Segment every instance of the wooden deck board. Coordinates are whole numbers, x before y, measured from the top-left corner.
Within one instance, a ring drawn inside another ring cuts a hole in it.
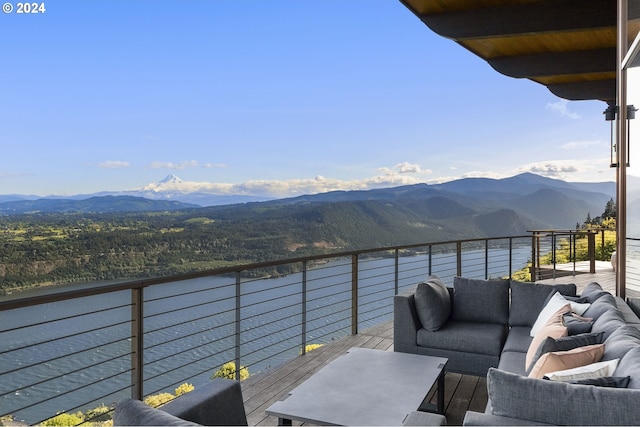
[[[285,397],[287,393],[331,361],[343,354],[351,347],[373,348],[393,352],[393,321],[388,321],[379,325],[325,345],[304,355],[298,357],[282,365],[254,375],[242,382],[242,387],[249,426],[277,425],[277,419],[266,415],[265,410],[273,403]],[[450,373],[445,375],[445,414],[449,425],[461,425],[467,410],[484,412],[487,402],[486,378]],[[615,294],[615,274],[611,268],[602,268],[598,265],[597,274],[577,274],[573,276],[565,276],[538,282],[549,283],[575,283],[579,293],[589,282],[596,281],[606,289]],[[426,396],[425,401],[435,403],[436,397],[435,386]],[[293,425],[301,425],[295,421]]]

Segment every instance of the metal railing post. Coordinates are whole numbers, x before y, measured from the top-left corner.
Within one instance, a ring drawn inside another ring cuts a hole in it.
[[[351,311],[352,323],[352,335],[356,335],[358,332],[358,254],[353,254],[352,257],[352,307]]]
[[[488,279],[489,265],[489,241],[487,238],[485,241],[485,273],[484,277],[486,281]]]
[[[509,240],[509,277],[510,281],[512,279],[513,269],[513,238],[510,237]]]
[[[131,337],[131,386],[131,399],[143,400],[144,396],[144,378],[143,373],[144,359],[143,355],[144,347],[144,328],[143,321],[144,317],[143,310],[143,288],[131,288],[131,306],[132,310]]]
[[[457,270],[457,276],[462,276],[462,244],[461,240],[456,242],[457,263],[457,267],[456,272]]]
[[[301,346],[302,344],[301,354],[306,354],[307,336],[307,261],[303,261],[302,264],[302,305],[301,309],[302,315]]]
[[[556,261],[557,263],[556,257],[557,253],[556,248],[556,234],[552,232],[552,253],[553,273],[553,279],[557,278],[556,277]]]
[[[395,248],[395,261],[394,282],[394,295],[397,295],[399,291],[399,250]]]
[[[532,242],[531,249],[532,253],[531,260],[531,266],[530,270],[531,280],[533,282],[537,280],[537,268],[538,264],[537,255],[538,257],[537,244],[539,239],[537,237],[537,233],[533,232],[532,235]]]
[[[241,379],[241,320],[241,274],[239,270],[236,274],[235,289],[236,289],[235,298],[235,368],[235,376],[238,381]]]

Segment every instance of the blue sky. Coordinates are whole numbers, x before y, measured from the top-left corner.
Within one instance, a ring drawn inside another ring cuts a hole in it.
[[[528,171],[569,181],[614,181],[613,170],[609,168],[609,127],[602,114],[606,104],[598,101],[565,102],[540,85],[500,75],[482,60],[451,41],[434,34],[397,0],[90,0],[46,0],[46,13],[36,15],[0,14],[2,49],[0,116],[0,194],[66,195],[140,188],[173,173],[192,185],[218,192],[281,196],[338,189],[361,189],[421,182],[433,183],[469,176],[502,177]]]

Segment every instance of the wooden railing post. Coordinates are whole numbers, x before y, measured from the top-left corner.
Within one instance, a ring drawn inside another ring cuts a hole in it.
[[[457,276],[462,276],[462,244],[461,240],[456,242],[457,267],[456,272],[457,270]]]
[[[352,316],[351,314],[352,320],[352,335],[356,335],[358,332],[358,254],[353,254],[352,257],[352,310],[351,308]]]
[[[143,353],[144,349],[143,300],[143,287],[131,288],[131,307],[132,311],[131,334],[131,369],[131,399],[143,400],[144,396],[144,386],[143,366],[144,360]]]
[[[596,259],[595,240],[595,233],[591,232],[589,232],[587,236],[588,236],[588,256],[590,263],[590,273],[593,273],[592,274],[596,272],[595,263]]]

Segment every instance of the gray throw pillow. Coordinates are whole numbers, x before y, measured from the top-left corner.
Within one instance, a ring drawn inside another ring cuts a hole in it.
[[[489,368],[487,379],[487,386],[492,414],[556,425],[640,425],[640,412],[629,408],[636,408],[640,399],[640,390],[622,389],[602,387],[589,387],[561,382],[530,378],[493,368]],[[628,376],[620,375],[616,371],[615,376]]]
[[[574,316],[573,312],[563,314],[563,324],[567,329],[567,335],[575,335],[592,332],[591,331],[594,321],[592,320],[583,320],[586,318],[579,318]]]
[[[539,346],[535,353],[531,363],[526,369],[527,373],[529,373],[536,362],[541,356],[549,352],[566,351],[580,347],[602,343],[604,332],[598,333],[588,333],[570,336],[562,337],[555,339],[551,337],[547,337]]]
[[[414,295],[416,308],[417,313],[423,328],[429,331],[436,331],[440,329],[451,315],[451,301],[449,292],[446,287],[438,277],[434,276],[430,276],[427,281],[418,284]]]
[[[452,308],[452,319],[459,321],[480,322],[507,325],[509,317],[509,281],[505,280],[484,280],[455,277],[453,282],[454,294]]]
[[[568,383],[573,384],[591,385],[595,386],[604,387],[627,388],[630,381],[630,377],[629,376],[625,377],[603,377],[587,379],[568,381]]]

